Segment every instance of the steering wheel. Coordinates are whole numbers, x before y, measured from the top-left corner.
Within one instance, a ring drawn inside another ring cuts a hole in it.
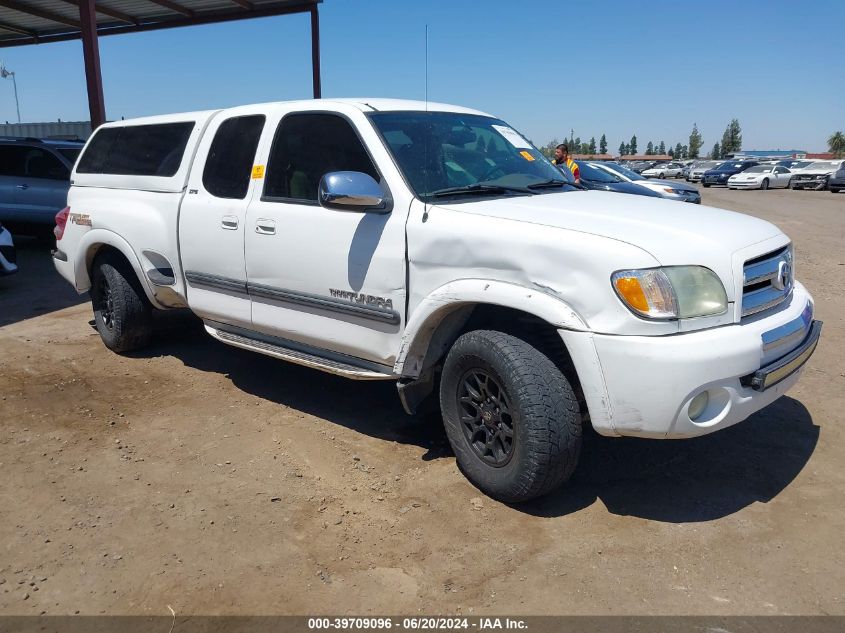
[[[497,172],[502,172],[501,166],[494,165],[484,172],[479,179],[479,182],[483,182],[489,180],[492,175]]]

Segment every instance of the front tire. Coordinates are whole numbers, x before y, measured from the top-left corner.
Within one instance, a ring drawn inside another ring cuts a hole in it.
[[[769,183],[768,179],[764,179],[761,184],[760,190],[767,190],[769,187]]]
[[[91,295],[96,327],[105,345],[113,351],[120,353],[142,348],[150,342],[152,335],[152,308],[143,291],[132,268],[125,259],[111,252],[96,258],[93,267]]]
[[[521,339],[496,331],[478,330],[461,335],[448,353],[441,377],[440,400],[445,429],[460,469],[475,486],[491,497],[509,503],[522,502],[548,493],[569,479],[577,464],[582,442],[581,418],[577,399],[570,384],[555,364],[545,355]]]

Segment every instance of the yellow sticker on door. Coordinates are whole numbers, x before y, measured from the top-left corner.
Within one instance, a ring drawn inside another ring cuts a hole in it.
[[[520,151],[520,155],[528,161],[534,161],[535,159],[531,154],[530,152],[526,151],[522,150],[524,151]]]
[[[252,179],[260,179],[264,177],[264,173],[265,167],[264,165],[254,165],[252,172]]]

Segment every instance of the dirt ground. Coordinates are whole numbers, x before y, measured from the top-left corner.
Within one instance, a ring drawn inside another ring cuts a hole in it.
[[[797,388],[741,425],[704,438],[673,442],[609,439],[590,434],[576,478],[556,494],[525,506],[508,507],[482,496],[458,471],[437,418],[404,416],[392,383],[355,383],[220,344],[184,315],[160,320],[155,345],[142,353],[121,357],[106,350],[92,326],[90,304],[56,275],[46,246],[19,238],[21,273],[0,281],[0,614],[169,614],[168,604],[179,614],[845,614],[845,449],[843,385],[845,195],[798,191],[734,192],[703,189],[705,203],[746,212],[776,222],[795,242],[798,276],[816,297],[817,317],[825,321],[822,341]],[[678,204],[678,213],[697,213],[697,207]]]

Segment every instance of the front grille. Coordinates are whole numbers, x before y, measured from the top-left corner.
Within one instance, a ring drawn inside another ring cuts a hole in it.
[[[749,316],[776,306],[784,301],[790,296],[793,286],[793,259],[791,246],[787,246],[773,252],[748,260],[744,266],[742,317]]]
[[[14,246],[0,246],[0,253],[9,263],[15,264],[17,260],[16,259],[16,251]]]

